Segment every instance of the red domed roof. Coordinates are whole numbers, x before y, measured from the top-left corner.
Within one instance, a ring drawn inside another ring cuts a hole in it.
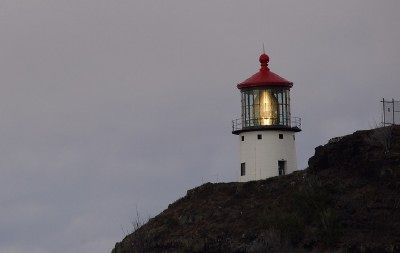
[[[242,89],[252,87],[271,86],[275,86],[292,87],[293,83],[289,81],[270,71],[268,67],[269,57],[264,53],[260,56],[259,60],[261,64],[261,67],[258,73],[255,74],[241,83],[240,83],[236,86],[240,89]]]

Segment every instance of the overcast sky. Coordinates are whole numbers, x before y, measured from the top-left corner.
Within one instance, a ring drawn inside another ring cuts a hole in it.
[[[263,42],[270,57],[270,69],[294,83],[292,91],[292,115],[302,117],[302,131],[296,137],[299,169],[304,169],[316,146],[326,143],[329,138],[372,127],[380,121],[380,98],[400,98],[400,0],[368,1],[364,0],[308,1],[217,1],[49,0],[0,0],[0,253],[92,253],[107,252],[131,230],[137,207],[143,218],[157,214],[189,189],[207,181],[235,181],[239,170],[238,137],[231,134],[231,120],[240,114],[240,99],[236,84],[259,70],[258,58]]]

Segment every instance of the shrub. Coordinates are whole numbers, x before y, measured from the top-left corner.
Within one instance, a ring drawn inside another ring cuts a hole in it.
[[[332,200],[332,194],[333,190],[326,186],[322,185],[318,178],[314,177],[306,177],[305,179],[304,186],[294,193],[293,198],[293,206],[296,213],[301,217],[308,223],[312,221],[317,217],[319,213],[327,208],[331,204]]]
[[[316,236],[322,244],[328,247],[333,247],[339,238],[342,230],[337,213],[332,207],[334,201],[332,195],[335,191],[333,187],[328,185],[324,185],[315,177],[309,177],[311,178],[306,178],[304,187],[294,194],[294,200],[293,200],[295,211],[299,217],[303,218],[305,223],[312,224],[316,227]]]
[[[288,243],[294,246],[298,244],[303,238],[305,225],[304,220],[295,213],[291,212],[278,212],[274,212],[264,213],[259,220],[261,225],[264,227],[275,231],[279,234],[281,246],[286,245]]]
[[[319,221],[319,228],[317,231],[319,237],[321,242],[326,246],[329,247],[334,247],[337,241],[342,233],[341,225],[338,218],[336,211],[330,208],[324,210],[322,210],[319,215],[320,220]]]

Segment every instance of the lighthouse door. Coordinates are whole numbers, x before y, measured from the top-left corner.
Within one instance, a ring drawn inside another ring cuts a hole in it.
[[[286,173],[286,161],[282,160],[279,160],[278,163],[278,168],[279,176],[285,175]]]

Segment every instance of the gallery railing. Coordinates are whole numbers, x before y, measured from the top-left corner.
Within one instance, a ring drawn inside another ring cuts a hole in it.
[[[238,131],[255,128],[261,127],[270,128],[283,128],[287,127],[290,128],[299,129],[300,131],[301,125],[301,118],[297,117],[285,117],[287,118],[281,117],[278,117],[274,118],[264,118],[246,119],[246,120],[242,118],[232,120],[232,131]]]

